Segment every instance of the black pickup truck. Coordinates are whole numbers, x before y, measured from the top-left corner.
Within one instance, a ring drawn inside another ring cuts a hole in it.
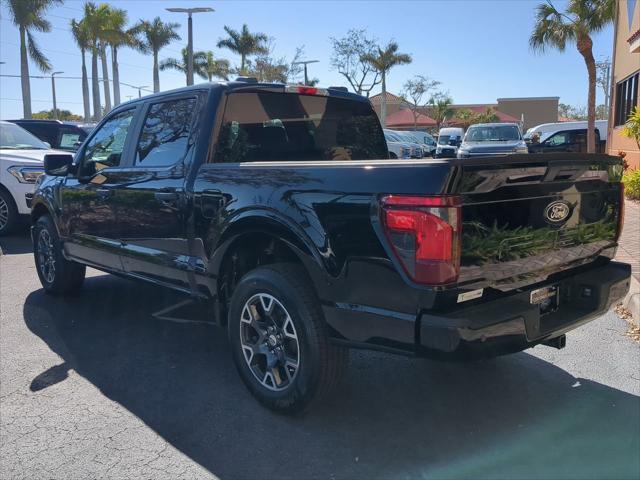
[[[175,289],[200,300],[213,322],[227,327],[234,360],[245,384],[262,403],[277,411],[297,411],[330,389],[346,366],[348,347],[377,349],[447,360],[495,356],[543,344],[562,348],[566,333],[603,313],[628,290],[630,266],[613,262],[623,214],[621,159],[602,155],[561,154],[505,156],[459,160],[389,160],[382,128],[368,100],[337,88],[322,89],[245,81],[206,84],[150,96],[116,107],[90,135],[75,155],[49,155],[45,160],[46,173],[34,196],[32,208],[34,256],[44,290],[56,294],[76,293],[82,286],[86,266]]]

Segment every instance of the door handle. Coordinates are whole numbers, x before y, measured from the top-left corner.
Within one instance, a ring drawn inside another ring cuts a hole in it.
[[[178,196],[177,192],[155,192],[154,195],[156,199],[157,200],[164,203],[168,203],[177,201],[178,197]]]

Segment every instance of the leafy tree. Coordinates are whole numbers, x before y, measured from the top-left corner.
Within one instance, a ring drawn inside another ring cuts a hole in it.
[[[82,21],[78,22],[74,18],[71,22],[71,27],[72,35],[81,52],[82,63],[81,72],[81,78],[84,114],[84,121],[89,122],[91,118],[91,114],[89,92],[88,78],[86,64],[86,52],[91,46],[86,26]]]
[[[414,129],[417,129],[417,120],[420,114],[420,109],[423,108],[426,101],[426,95],[440,84],[440,82],[421,75],[417,75],[412,79],[407,80],[404,84],[401,95],[403,99],[407,104],[412,112],[414,120]]]
[[[179,71],[185,74],[185,81],[188,68],[188,52],[187,48],[183,48],[181,52],[182,54],[182,59],[170,58],[162,60],[159,65],[159,70],[163,71],[171,69]],[[193,73],[204,79],[208,78],[206,70],[207,54],[203,51],[193,52]]]
[[[58,114],[57,119],[64,121],[83,121],[83,117],[79,115],[75,114],[68,110],[63,110],[57,109]],[[37,112],[32,115],[32,118],[37,119],[56,119],[53,109],[49,110],[45,110]]]
[[[635,140],[640,149],[640,107],[636,106],[632,111],[627,120],[622,130],[622,134],[627,137]]]
[[[463,108],[455,111],[455,118],[460,121],[461,125],[465,130],[471,125],[477,123],[477,114],[470,109]]]
[[[124,9],[111,8],[108,14],[107,23],[102,33],[104,39],[111,49],[113,82],[114,106],[118,106],[121,102],[119,74],[118,52],[120,48],[128,47],[142,51],[143,47],[142,43],[138,37],[142,31],[142,21],[127,29],[128,18],[127,13]]]
[[[366,29],[350,29],[344,37],[338,39],[331,37],[333,51],[330,62],[331,68],[335,70],[345,78],[355,93],[362,95],[364,94],[368,97],[370,93],[381,81],[380,74],[370,63],[363,60],[364,55],[375,55],[376,51],[376,40],[367,36]]]
[[[206,60],[204,66],[204,71],[209,82],[213,81],[213,78],[219,78],[227,81],[230,73],[230,65],[228,60],[224,59],[215,59],[213,52],[207,50],[206,55]]]
[[[156,17],[153,21],[143,21],[141,27],[143,39],[142,46],[142,51],[146,53],[152,53],[153,57],[153,77],[154,93],[159,92],[160,88],[159,75],[159,64],[158,59],[159,51],[164,47],[168,45],[174,40],[181,40],[180,36],[176,31],[180,26],[180,24],[171,22],[163,23],[160,17]]]
[[[98,15],[97,10],[98,8],[94,2],[87,2],[84,6],[84,16],[80,23],[85,31],[86,37],[91,53],[91,69],[92,73],[91,80],[93,117],[94,121],[98,121],[102,116],[102,110],[100,97],[99,76],[98,70],[99,40],[98,35],[101,28],[100,24],[101,20]]]
[[[378,46],[373,53],[368,53],[362,56],[362,60],[369,65],[380,74],[382,91],[381,100],[381,123],[383,127],[385,126],[387,105],[386,102],[386,78],[389,72],[393,67],[405,64],[412,63],[412,57],[408,54],[398,53],[399,45],[392,40],[384,49]]]
[[[31,96],[28,58],[30,57],[41,71],[48,72],[51,68],[50,62],[40,49],[33,35],[32,31],[47,32],[51,31],[51,24],[45,17],[46,11],[53,5],[62,3],[62,0],[6,0],[12,22],[19,29],[20,48],[21,83],[24,119],[32,118],[31,103]]]
[[[596,149],[595,138],[596,92],[596,63],[592,52],[593,43],[591,35],[600,32],[614,19],[616,10],[616,0],[569,0],[564,12],[559,11],[550,1],[537,6],[536,21],[530,39],[530,45],[534,50],[543,52],[550,47],[564,51],[568,43],[575,43],[578,51],[584,59],[588,75],[588,91],[587,108],[588,112],[587,149],[589,153],[594,153]]]
[[[262,54],[267,54],[268,50],[267,46],[268,38],[263,32],[251,33],[246,24],[243,24],[241,31],[234,30],[228,26],[223,27],[228,36],[227,38],[220,39],[217,44],[217,48],[226,48],[241,56],[241,61],[239,72],[242,76],[246,71],[247,57]]]
[[[453,114],[453,110],[451,106],[453,101],[449,94],[444,92],[437,92],[429,99],[429,114],[436,122],[438,132],[445,120]]]
[[[499,122],[499,118],[494,107],[487,107],[485,111],[481,113],[476,115],[476,121],[473,123],[492,123]]]

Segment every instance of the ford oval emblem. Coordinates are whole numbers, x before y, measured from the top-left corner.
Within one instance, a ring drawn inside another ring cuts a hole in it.
[[[568,218],[571,211],[570,206],[567,202],[561,201],[555,201],[548,205],[545,209],[545,218],[548,222],[553,223],[558,223],[562,222]]]

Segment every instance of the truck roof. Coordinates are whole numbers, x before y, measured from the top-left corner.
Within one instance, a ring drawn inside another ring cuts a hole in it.
[[[258,82],[256,79],[241,77],[235,81],[213,82],[207,82],[156,93],[140,98],[124,102],[120,105],[131,105],[152,99],[192,91],[215,90],[224,90],[228,92],[239,90],[265,90],[282,89],[294,94],[293,89],[298,88],[301,94],[314,94],[315,91],[325,92],[333,97],[339,97],[355,101],[368,102],[368,98],[348,91],[343,87],[331,87],[325,88],[277,83]]]

